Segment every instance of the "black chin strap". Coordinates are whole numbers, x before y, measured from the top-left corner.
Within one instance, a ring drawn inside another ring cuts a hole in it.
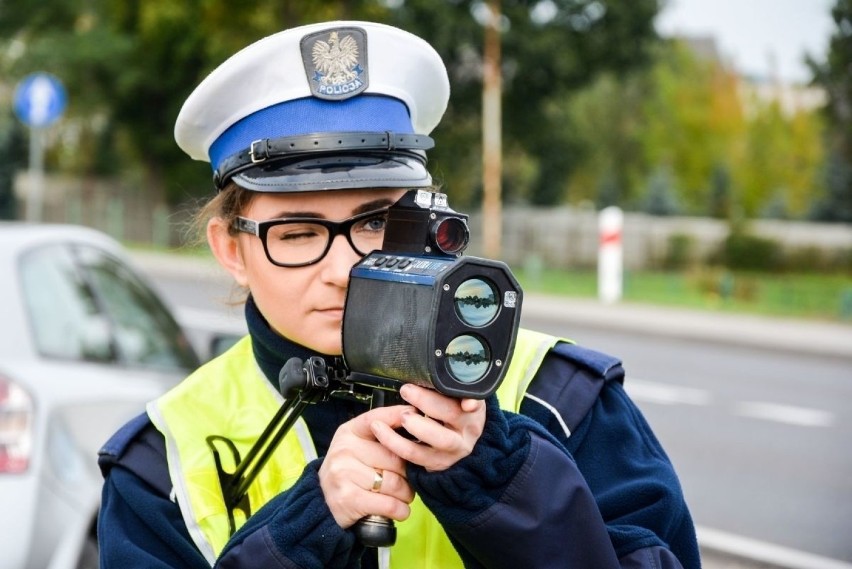
[[[354,132],[318,133],[269,139],[256,140],[247,148],[230,156],[221,163],[214,173],[213,180],[217,189],[221,190],[231,177],[240,172],[272,160],[286,158],[314,157],[318,154],[375,152],[401,153],[420,158],[425,164],[425,157],[422,152],[434,147],[434,141],[431,137],[424,135],[388,132]]]

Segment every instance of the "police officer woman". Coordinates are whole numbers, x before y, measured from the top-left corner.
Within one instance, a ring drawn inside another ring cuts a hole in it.
[[[400,29],[368,22],[332,22],[295,28],[270,36],[240,51],[211,73],[187,99],[176,122],[176,141],[192,158],[211,162],[218,193],[205,210],[208,242],[217,260],[248,293],[245,310],[249,334],[226,353],[201,367],[181,384],[148,405],[147,412],[121,429],[102,449],[99,462],[106,478],[98,528],[102,567],[265,567],[579,567],[699,567],[694,528],[675,471],[644,419],[622,389],[623,369],[617,359],[541,334],[520,330],[511,366],[496,397],[460,400],[410,383],[401,388],[404,404],[371,409],[356,400],[331,398],[308,406],[249,488],[241,507],[225,504],[222,478],[251,448],[282,403],[278,376],[287,359],[341,355],[341,322],[351,266],[382,244],[386,209],[410,188],[432,188],[424,154],[449,99],[449,83],[442,60],[426,42]],[[397,520],[398,537],[392,548],[364,548],[351,528],[368,514]],[[412,434],[417,441],[398,433],[400,427]]]

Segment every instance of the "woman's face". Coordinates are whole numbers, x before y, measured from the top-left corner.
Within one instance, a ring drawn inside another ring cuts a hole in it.
[[[226,266],[240,285],[249,289],[259,309],[274,330],[283,336],[299,344],[326,355],[338,355],[342,353],[341,324],[350,268],[362,258],[351,246],[344,235],[336,235],[326,256],[315,264],[293,268],[276,266],[267,259],[260,238],[247,233],[227,237],[235,241],[231,248],[235,257],[233,269]],[[323,191],[292,194],[258,193],[242,213],[243,217],[259,221],[290,217],[311,217],[337,221],[393,204],[406,191],[401,189],[365,189],[360,190]]]

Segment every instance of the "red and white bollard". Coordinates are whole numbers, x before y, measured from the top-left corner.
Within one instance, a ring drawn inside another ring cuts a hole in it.
[[[610,206],[600,211],[598,219],[599,240],[598,263],[598,297],[601,302],[609,304],[617,302],[622,298],[623,284],[623,257],[622,238],[624,214],[618,206]]]

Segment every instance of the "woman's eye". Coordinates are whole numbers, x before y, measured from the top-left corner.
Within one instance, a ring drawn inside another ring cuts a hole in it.
[[[297,233],[293,232],[291,233],[286,233],[281,236],[281,240],[293,240],[306,239],[315,236],[315,233],[309,233],[301,232]]]
[[[282,241],[298,241],[314,239],[320,236],[321,232],[317,229],[313,227],[299,226],[290,227],[280,226],[279,231],[275,233],[275,238]]]
[[[359,229],[364,231],[377,232],[384,231],[387,223],[387,219],[386,215],[378,215],[380,216],[373,217],[366,220],[361,223]]]

